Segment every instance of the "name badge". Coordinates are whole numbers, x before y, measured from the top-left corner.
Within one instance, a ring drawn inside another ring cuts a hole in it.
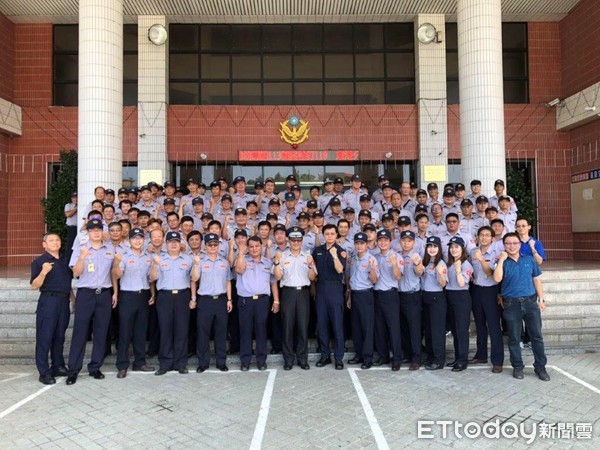
[[[89,272],[93,272],[95,271],[95,267],[93,263],[89,263],[87,267],[87,271]]]

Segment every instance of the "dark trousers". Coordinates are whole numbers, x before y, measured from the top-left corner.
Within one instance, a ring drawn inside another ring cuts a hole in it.
[[[64,256],[68,262],[69,261],[73,252],[72,248],[74,244],[78,232],[77,230],[77,226],[67,226],[66,235],[67,240],[66,245],[64,248]]]
[[[153,354],[157,354],[159,350],[160,342],[160,330],[158,322],[158,318],[156,306],[156,298],[155,303],[149,306],[148,317],[148,328],[147,332],[148,348],[148,352]]]
[[[65,365],[63,353],[65,337],[65,333],[68,326],[70,314],[69,303],[69,294],[61,295],[57,293],[41,293],[38,302],[36,312],[36,343],[35,350],[36,366],[40,375],[51,375],[53,371]],[[50,352],[51,366],[48,362],[48,355]]]
[[[509,340],[508,344],[511,364],[514,368],[523,368],[523,363],[520,345],[522,321],[524,321],[529,333],[534,357],[534,368],[545,367],[547,360],[545,353],[542,331],[542,325],[541,314],[536,295],[523,299],[503,299],[504,305],[503,315],[508,325],[508,334]]]
[[[400,311],[400,306],[397,288],[385,291],[377,290],[374,291],[375,301],[375,320],[374,324],[375,348],[384,362],[390,360],[390,346],[392,353],[392,361],[396,363],[401,361],[402,357],[401,344]]]
[[[132,343],[133,347],[134,358],[133,367],[136,368],[146,365],[145,352],[145,345],[148,322],[148,318],[150,290],[143,290],[141,291],[120,291],[119,302],[119,338],[117,352],[116,366],[118,370],[125,370],[129,368],[129,356],[128,352],[130,343]]]
[[[446,322],[447,304],[445,296],[443,291],[433,292],[423,291],[423,313],[425,317],[425,336],[426,348],[430,362],[444,366],[446,357],[445,348]]]
[[[406,334],[401,337],[402,348],[408,347],[408,350],[404,350],[404,358],[409,359],[411,363],[416,363],[421,364],[422,334],[422,308],[421,291],[407,293],[400,293],[400,316],[403,321],[401,321],[401,331],[406,328]],[[407,340],[407,346],[405,346],[405,340]]]
[[[281,292],[280,301],[280,313],[283,331],[283,340],[282,347],[285,364],[293,364],[295,357],[299,363],[303,363],[307,362],[308,352],[308,322],[310,314],[310,301],[309,288],[305,287],[299,290],[291,287],[283,287]]]
[[[352,336],[356,357],[360,358],[366,363],[372,363],[373,358],[374,338],[374,319],[375,313],[373,289],[355,291],[351,292],[352,297],[351,302]]]
[[[198,326],[197,321],[197,315],[191,312],[190,314],[188,330],[188,354],[197,354],[197,330]]]
[[[469,340],[469,330],[471,307],[471,298],[468,290],[447,290],[446,294],[448,305],[448,315],[452,317],[451,322],[456,364],[466,365],[468,362]]]
[[[229,344],[229,352],[234,353],[239,352],[240,348],[240,335],[239,314],[237,298],[236,282],[233,280],[231,281],[232,291],[232,310],[229,316],[230,320],[228,322]]]
[[[283,328],[281,314],[272,312],[271,308],[274,300],[272,294],[270,297],[270,303],[271,307],[269,308],[268,323],[269,335],[271,343],[271,348],[274,353],[278,353],[282,352],[283,340]]]
[[[99,370],[102,366],[105,357],[106,343],[106,338],[108,331],[112,306],[111,294],[109,289],[97,294],[94,289],[78,288],[76,295],[76,306],[75,310],[73,332],[69,355],[69,375],[78,374],[82,369],[86,346],[88,330],[92,322],[93,342],[91,360],[87,367],[90,373]]]
[[[167,370],[178,370],[187,367],[187,353],[189,317],[190,313],[189,304],[191,297],[189,288],[180,290],[175,294],[171,291],[163,290],[158,291],[158,294],[156,306],[160,331],[160,345],[158,358],[160,369]]]
[[[329,340],[329,326],[332,325],[334,337],[334,356],[335,360],[342,360],[344,355],[344,338],[343,321],[344,297],[343,284],[333,283],[317,282],[316,299],[316,307],[319,345],[321,353],[321,357],[326,358],[330,357]]]
[[[227,328],[228,324],[227,301],[226,294],[222,294],[215,298],[212,296],[198,295],[197,300],[197,342],[196,349],[198,360],[198,367],[205,368],[209,367],[210,357],[210,338],[211,330],[214,323],[214,340],[216,364],[219,367],[225,365],[227,353]]]
[[[252,356],[252,334],[254,330],[256,341],[256,360],[257,364],[265,364],[267,355],[267,320],[269,312],[270,302],[268,295],[259,295],[257,299],[250,297],[246,297],[238,296],[238,309],[240,328],[240,360],[242,364],[249,364]]]
[[[490,353],[491,361],[493,365],[502,366],[504,361],[504,346],[502,337],[501,322],[502,311],[497,301],[498,286],[482,287],[483,286],[471,285],[472,310],[476,326],[477,338],[477,348],[474,358],[481,360],[488,360],[488,334],[491,346]]]

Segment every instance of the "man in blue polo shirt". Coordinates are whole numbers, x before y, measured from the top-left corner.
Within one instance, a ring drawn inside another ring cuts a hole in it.
[[[541,271],[533,256],[520,254],[521,241],[517,233],[508,233],[502,238],[505,249],[501,254],[493,276],[495,281],[502,284],[500,290],[504,305],[503,316],[508,326],[510,360],[513,367],[513,377],[517,379],[523,379],[523,361],[519,344],[521,336],[521,325],[524,320],[530,336],[534,358],[534,367],[536,375],[543,381],[549,381],[550,378],[545,368],[547,361],[541,329],[541,313],[546,308],[543,298],[543,289],[540,276]]]

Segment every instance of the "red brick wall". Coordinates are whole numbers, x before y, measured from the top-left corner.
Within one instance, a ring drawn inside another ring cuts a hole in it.
[[[0,97],[12,102],[13,101],[14,85],[14,31],[15,27],[13,23],[8,19],[4,15],[0,14]]]
[[[10,138],[4,134],[0,134],[0,191],[5,194],[0,195],[0,210],[5,212],[9,210],[8,197],[8,171],[6,166],[7,162],[7,156],[9,149],[9,142]],[[0,267],[7,265],[8,244],[7,235],[8,214],[0,214]]]
[[[53,67],[52,58],[52,24],[20,24],[15,26],[15,103],[22,107],[33,107],[48,106],[52,104],[52,71]]]
[[[596,0],[582,0],[570,13],[567,17],[560,22],[562,62],[562,98],[567,97],[591,85],[600,81],[600,35],[597,31],[600,27],[600,2]]]

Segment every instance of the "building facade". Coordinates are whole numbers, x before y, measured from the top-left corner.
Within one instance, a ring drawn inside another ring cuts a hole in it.
[[[573,208],[571,194],[573,177],[599,169],[600,101],[599,38],[592,31],[600,21],[600,4],[593,0],[507,2],[498,0],[422,1],[411,11],[394,2],[224,2],[219,7],[208,1],[177,2],[109,0],[101,8],[88,0],[34,8],[35,1],[7,1],[0,19],[0,181],[3,214],[0,218],[0,265],[25,264],[40,251],[37,237],[45,231],[40,200],[45,196],[61,149],[78,149],[80,203],[90,202],[96,184],[116,189],[122,185],[198,177],[203,181],[243,174],[250,180],[292,173],[302,173],[303,189],[319,183],[325,173],[347,175],[357,170],[371,180],[384,171],[396,181],[468,182],[475,177],[484,181],[483,192],[492,196],[493,180],[506,177],[504,160],[527,173],[538,205],[538,233],[552,259],[600,259],[600,231],[575,232],[572,223]],[[310,138],[295,149],[280,139],[280,126],[293,114],[310,123]],[[148,30],[154,25],[164,25],[169,37],[163,46],[148,41]],[[418,31],[425,22],[436,28],[433,42],[425,44],[418,40]]]

